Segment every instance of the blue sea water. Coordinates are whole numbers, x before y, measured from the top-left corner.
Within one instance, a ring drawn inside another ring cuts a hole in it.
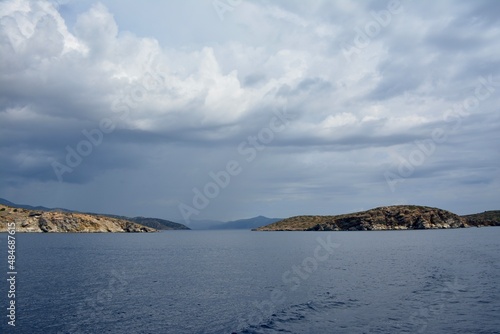
[[[150,234],[17,234],[16,327],[7,326],[7,282],[0,283],[0,297],[3,313],[0,327],[1,333],[311,333],[500,333],[500,227],[447,230],[347,232],[262,232],[240,231],[168,231]],[[0,260],[7,269],[7,237],[4,233],[0,238]]]

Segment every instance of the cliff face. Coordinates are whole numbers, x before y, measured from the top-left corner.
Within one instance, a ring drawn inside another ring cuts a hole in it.
[[[404,205],[402,206],[393,206],[381,207],[362,212],[333,216],[301,216],[293,217],[256,229],[262,231],[357,231],[380,230],[434,229],[472,227],[466,219],[448,211],[435,208],[420,206],[412,206]]]
[[[9,207],[10,206],[0,205],[0,232],[7,232],[7,223],[16,222],[16,231],[19,232],[155,232],[155,229],[137,224],[126,220],[97,215],[52,211],[48,212]]]

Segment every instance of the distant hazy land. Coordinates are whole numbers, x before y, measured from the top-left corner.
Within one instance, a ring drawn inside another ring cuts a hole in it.
[[[242,219],[224,222],[223,221],[205,220],[193,220],[189,225],[192,229],[205,230],[225,230],[244,229],[248,230],[271,224],[278,221],[282,220],[282,218],[270,218],[262,216],[257,216],[257,217]]]

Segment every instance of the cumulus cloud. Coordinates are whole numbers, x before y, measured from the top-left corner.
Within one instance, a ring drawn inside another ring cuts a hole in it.
[[[206,21],[186,26],[181,17],[189,14],[183,4],[161,4],[156,11],[146,10],[142,22],[134,13],[136,4],[124,2],[87,2],[86,9],[67,2],[11,0],[0,2],[0,100],[2,196],[19,201],[92,210],[102,208],[94,192],[108,193],[109,211],[179,218],[177,203],[192,203],[193,189],[209,182],[209,172],[221,169],[232,159],[240,162],[244,171],[197,216],[228,219],[260,214],[283,216],[304,212],[331,213],[396,202],[400,199],[460,211],[467,200],[441,198],[446,189],[461,189],[468,199],[476,196],[481,187],[489,189],[467,211],[486,209],[492,202],[491,195],[498,182],[498,149],[492,143],[498,142],[499,50],[500,28],[493,1],[447,1],[424,5],[406,0],[396,4],[377,2],[362,3],[317,1],[311,2],[290,1],[282,4],[246,0],[225,14],[222,22],[209,2],[201,3],[191,15]],[[402,162],[416,159],[417,142],[430,142],[436,147],[404,177],[398,170]],[[275,115],[280,112],[288,114],[285,128],[262,141]],[[151,30],[159,10],[171,18],[168,32]],[[246,141],[248,149],[255,145],[256,159],[249,163],[237,148]],[[398,177],[392,187],[388,185],[387,171]],[[429,198],[411,191],[416,187],[429,191]],[[437,130],[447,139],[441,141],[432,139]],[[30,190],[44,186],[43,196]],[[46,196],[50,193],[64,193],[68,196]],[[137,190],[127,192],[132,182]]]

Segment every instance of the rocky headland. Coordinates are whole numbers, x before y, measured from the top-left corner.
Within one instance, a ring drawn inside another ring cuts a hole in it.
[[[370,210],[360,212],[331,216],[297,216],[289,218],[255,229],[258,231],[360,231],[385,230],[437,229],[458,228],[489,226],[500,226],[500,211],[488,211],[497,213],[497,215],[487,215],[487,220],[483,214],[460,216],[451,212],[437,208],[423,206],[403,205],[397,205],[374,208]]]
[[[141,225],[146,226],[153,228],[157,230],[191,230],[187,226],[167,220],[156,218],[138,217],[130,218],[122,217],[118,218],[124,218]]]
[[[156,232],[156,229],[138,224],[127,220],[101,215],[70,212],[32,210],[12,207],[4,205],[0,205],[0,232],[7,232],[8,223],[14,222],[16,232]]]
[[[467,215],[462,216],[467,222],[469,225],[474,226],[500,226],[500,210],[496,210],[492,211],[486,211],[482,213]]]

